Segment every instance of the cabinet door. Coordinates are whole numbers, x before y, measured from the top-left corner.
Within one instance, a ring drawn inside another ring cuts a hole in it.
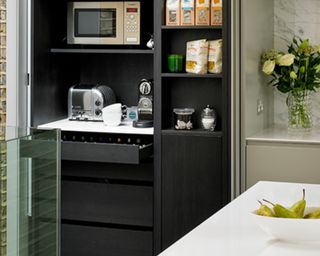
[[[162,240],[164,249],[180,238],[198,225],[218,210],[222,205],[222,191],[223,185],[221,159],[221,137],[195,136],[189,134],[187,135],[162,135]]]
[[[279,143],[255,143],[247,145],[247,187],[249,188],[261,180],[266,181],[292,182],[299,183],[312,183],[319,184],[320,182],[319,168],[320,164],[320,149],[318,145],[296,144],[291,144],[287,143],[283,144]]]

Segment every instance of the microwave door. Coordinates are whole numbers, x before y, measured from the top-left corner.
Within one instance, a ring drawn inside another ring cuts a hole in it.
[[[101,3],[88,3],[84,2],[82,3],[73,3],[75,7],[73,9],[73,31],[71,32],[73,39],[72,37],[71,41],[68,35],[68,42],[70,41],[75,44],[123,44],[123,3],[113,3],[109,2]]]

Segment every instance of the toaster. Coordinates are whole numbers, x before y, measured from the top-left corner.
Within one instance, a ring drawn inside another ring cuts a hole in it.
[[[73,86],[69,89],[68,98],[68,116],[69,120],[86,121],[103,121],[102,116],[102,109],[107,106],[115,103],[116,99],[115,95],[112,89],[105,85],[78,84]]]

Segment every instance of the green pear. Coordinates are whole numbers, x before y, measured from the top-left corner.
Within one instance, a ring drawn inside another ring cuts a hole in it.
[[[299,216],[294,212],[290,210],[279,204],[274,204],[267,200],[263,199],[264,201],[273,205],[273,209],[275,216],[275,217],[284,218],[299,218]]]
[[[304,216],[305,219],[320,219],[320,209],[319,209],[315,210],[315,211]]]
[[[305,189],[303,189],[303,198],[294,204],[290,207],[290,210],[297,214],[299,218],[303,218],[306,205],[305,194]]]
[[[257,215],[269,217],[273,217],[275,216],[272,210],[272,209],[269,208],[269,207],[258,200],[259,204],[260,204],[260,208],[256,211]]]

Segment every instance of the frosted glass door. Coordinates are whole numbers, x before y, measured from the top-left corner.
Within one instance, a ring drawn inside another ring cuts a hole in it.
[[[3,235],[2,252],[1,256],[55,256],[60,255],[59,248],[59,244],[60,234],[59,229],[60,181],[60,134],[56,131],[48,131],[13,129],[7,129],[7,139],[1,143],[1,147],[2,151],[5,155],[6,163],[5,167],[1,169],[3,176],[6,176],[6,194],[2,197],[6,199],[6,203],[2,205],[1,211],[4,215],[2,219]]]

